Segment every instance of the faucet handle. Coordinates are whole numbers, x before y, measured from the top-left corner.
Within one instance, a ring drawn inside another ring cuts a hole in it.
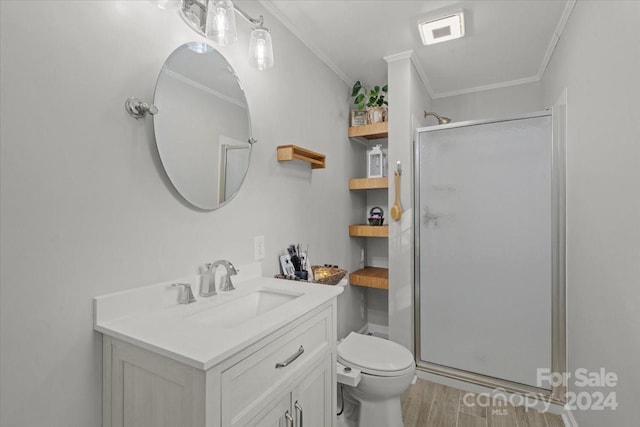
[[[187,304],[192,303],[196,301],[192,292],[191,285],[188,283],[175,283],[170,286],[173,287],[180,287],[178,294],[177,302],[181,304]]]

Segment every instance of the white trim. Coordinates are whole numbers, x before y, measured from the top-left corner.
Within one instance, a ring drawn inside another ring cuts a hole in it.
[[[414,54],[414,50],[409,50],[405,51],[383,57],[383,58],[387,63],[394,62],[399,60],[411,58]]]
[[[368,323],[364,325],[358,330],[354,332],[365,335],[369,333],[383,333],[388,335],[389,329],[389,327],[387,326],[376,324],[370,323]]]
[[[369,326],[368,324],[364,324],[359,330],[355,331],[356,333],[366,335],[368,331]]]
[[[403,52],[383,57],[383,59],[388,63],[400,60],[409,58],[413,64],[418,74],[430,97],[433,99],[433,89],[423,68],[421,65],[417,56],[413,50],[409,50]]]
[[[537,74],[538,79],[541,79],[548,65],[555,50],[557,44],[568,20],[575,6],[577,0],[569,0],[565,6],[565,7],[547,48],[547,50]]]
[[[537,76],[533,76],[524,78],[498,83],[480,86],[454,91],[437,93],[432,94],[432,99],[437,99],[465,94],[507,87],[536,82],[540,80]]]
[[[565,412],[561,414],[563,422],[566,427],[579,427],[577,421],[574,416],[570,409],[565,409]]]
[[[419,76],[429,95],[433,99],[434,97],[434,92],[432,87],[424,70],[417,57],[415,53],[411,56],[411,60]]]
[[[297,38],[314,54],[332,70],[342,80],[351,88],[355,82],[355,80],[351,78],[341,69],[319,48],[309,40],[305,38],[293,22],[286,17],[270,0],[258,0],[261,5],[279,21],[287,29]]]
[[[367,332],[370,333],[382,333],[387,335],[388,336],[389,331],[389,327],[387,326],[377,324],[369,323],[368,322],[367,328]]]
[[[419,76],[431,98],[436,99],[520,85],[540,81],[549,63],[557,45],[559,39],[573,10],[577,0],[568,0],[554,32],[550,40],[544,56],[536,75],[499,83],[484,85],[446,92],[435,93],[423,68],[413,50],[410,50],[396,54],[382,57],[387,63],[402,59],[410,58],[416,68]],[[314,54],[344,81],[349,87],[353,86],[355,80],[350,77],[339,67],[319,48],[309,40],[305,38],[293,22],[286,17],[270,0],[258,0],[261,5],[278,20]]]
[[[164,64],[163,69],[164,73],[186,84],[195,88],[203,91],[211,95],[235,105],[243,109],[247,109],[247,105],[236,99],[232,97],[225,95],[195,81],[190,79],[187,77],[168,68]]]

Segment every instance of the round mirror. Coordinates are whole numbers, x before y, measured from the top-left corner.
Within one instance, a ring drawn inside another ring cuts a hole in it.
[[[204,210],[213,210],[230,201],[240,189],[248,169],[252,144],[249,110],[244,92],[232,67],[218,51],[204,42],[193,42],[180,46],[168,57],[161,70],[155,89],[154,102],[160,111],[154,117],[154,128],[157,147],[162,164],[171,182],[180,195],[189,203]]]

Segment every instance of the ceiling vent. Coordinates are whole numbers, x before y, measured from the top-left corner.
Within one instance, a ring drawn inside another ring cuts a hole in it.
[[[422,40],[424,45],[429,45],[459,38],[465,35],[463,12],[453,14],[437,19],[426,20],[418,22],[418,26]]]

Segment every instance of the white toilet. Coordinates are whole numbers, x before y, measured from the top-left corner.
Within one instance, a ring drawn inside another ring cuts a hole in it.
[[[403,427],[400,397],[411,384],[415,371],[415,363],[411,352],[400,344],[380,338],[351,332],[337,347],[337,358],[339,363],[354,370],[361,370],[361,380],[355,388],[344,384],[343,391],[345,406],[344,416],[347,420],[346,424],[364,427]]]

